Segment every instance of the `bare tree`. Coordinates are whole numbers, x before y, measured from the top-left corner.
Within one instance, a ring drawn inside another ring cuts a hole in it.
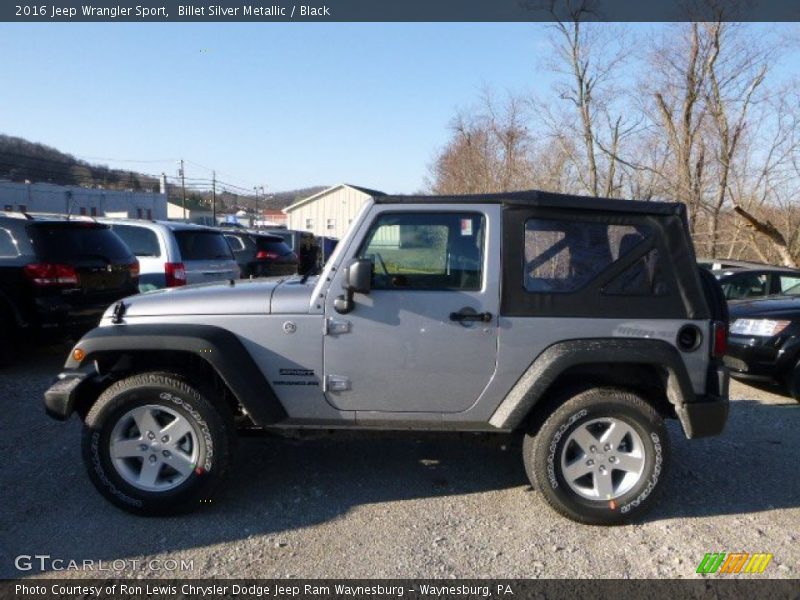
[[[487,90],[479,107],[459,114],[451,124],[452,137],[448,144],[439,152],[429,170],[427,187],[437,193],[478,193],[508,191],[530,187],[533,176],[531,137],[526,125],[521,102],[518,98],[511,96],[500,105]]]
[[[593,14],[593,5],[590,0],[571,2],[550,1],[548,7],[554,19],[552,43],[554,55],[548,66],[564,77],[556,86],[557,97],[569,103],[570,110],[557,112],[551,102],[538,102],[539,113],[553,137],[562,136],[566,129],[581,143],[573,147],[572,158],[577,177],[583,192],[596,196],[619,196],[621,185],[620,147],[624,138],[633,130],[613,108],[621,93],[614,85],[616,76],[630,54],[624,42],[626,37],[621,26],[611,27],[607,24],[586,23],[585,19]]]

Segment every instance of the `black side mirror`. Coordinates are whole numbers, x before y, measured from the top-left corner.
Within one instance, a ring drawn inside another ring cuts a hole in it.
[[[346,268],[343,286],[345,293],[334,300],[334,307],[337,312],[344,314],[351,312],[354,308],[353,297],[355,293],[359,293],[368,294],[371,289],[372,276],[374,268],[372,259],[363,258],[353,260]]]
[[[364,258],[353,260],[348,267],[346,277],[346,285],[345,289],[350,289],[356,293],[370,294],[372,279],[374,267],[372,259]]]

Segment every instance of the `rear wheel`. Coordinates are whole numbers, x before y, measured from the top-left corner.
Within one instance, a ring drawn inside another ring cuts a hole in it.
[[[161,373],[146,373],[129,377],[114,384],[102,393],[86,416],[83,437],[83,454],[90,478],[97,489],[114,504],[130,512],[146,515],[164,515],[189,511],[208,500],[222,480],[229,461],[230,429],[223,415],[208,397],[176,375]]]
[[[594,388],[570,397],[553,412],[535,436],[527,434],[523,446],[524,462],[530,480],[554,509],[566,517],[582,523],[611,525],[629,522],[651,507],[661,490],[669,458],[669,442],[662,418],[653,406],[634,393],[614,388]]]

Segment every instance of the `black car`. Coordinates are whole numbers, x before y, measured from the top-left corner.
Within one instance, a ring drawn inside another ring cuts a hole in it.
[[[728,347],[724,361],[735,378],[757,382],[778,384],[796,400],[800,400],[800,284],[792,291],[796,297],[789,295],[732,303],[729,308],[730,316]]]
[[[316,238],[320,250],[319,257],[320,268],[324,265],[333,253],[339,241],[338,238],[336,238],[325,236],[320,236]]]
[[[786,294],[788,290],[800,284],[800,270],[778,267],[762,266],[752,268],[732,268],[713,271],[721,285],[727,300],[734,301]]]
[[[64,336],[80,334],[97,325],[102,314],[108,306],[121,298],[138,293],[139,264],[130,250],[107,225],[87,221],[65,220],[41,220],[20,216],[0,216],[0,354],[8,356],[15,343],[23,339]]]
[[[240,268],[242,278],[289,275],[297,273],[298,265],[298,257],[281,237],[257,232],[234,229],[226,229],[224,234]]]

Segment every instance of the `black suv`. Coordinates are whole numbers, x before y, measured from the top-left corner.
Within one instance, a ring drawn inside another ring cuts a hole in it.
[[[298,258],[282,237],[237,229],[226,229],[224,233],[225,238],[229,245],[240,268],[242,278],[290,275],[297,273],[298,265]]]
[[[118,299],[137,293],[139,266],[131,251],[108,226],[89,221],[42,219],[16,216],[0,216],[0,361],[8,357],[15,342],[32,334],[38,338],[51,333],[60,335],[79,334],[97,325],[104,310]]]

